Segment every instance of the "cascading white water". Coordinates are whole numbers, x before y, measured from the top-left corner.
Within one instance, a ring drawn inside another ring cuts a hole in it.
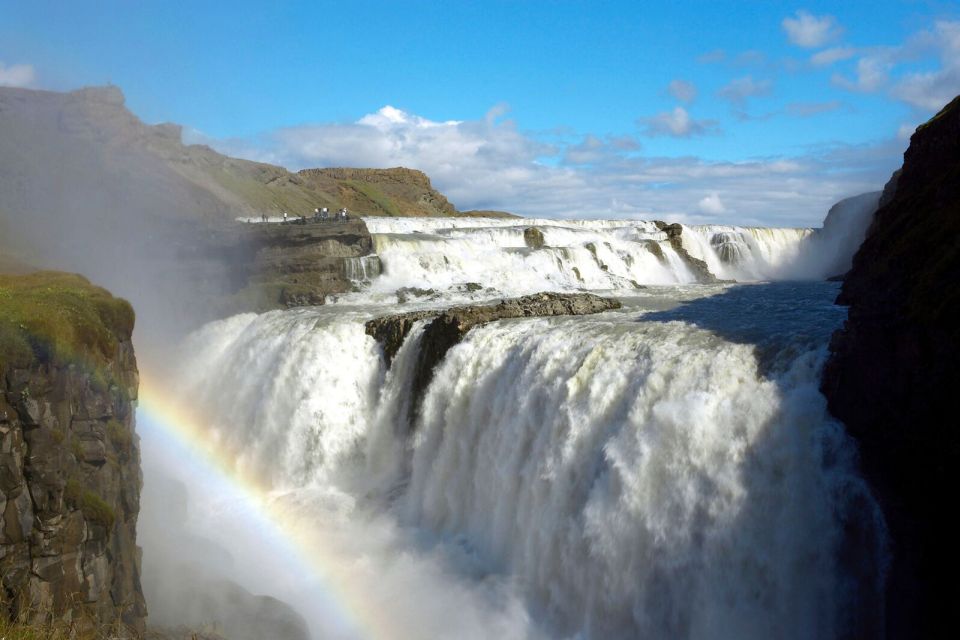
[[[878,592],[876,580],[844,566],[840,552],[849,522],[858,522],[874,545],[870,557],[882,555],[882,522],[852,463],[854,454],[839,425],[828,418],[816,383],[827,337],[843,315],[830,306],[834,284],[643,289],[623,310],[590,317],[504,321],[473,329],[439,366],[411,423],[410,385],[420,332],[415,327],[387,371],[375,341],[364,333],[363,321],[385,312],[381,306],[336,304],[314,309],[239,316],[206,326],[189,340],[183,352],[183,395],[211,417],[218,441],[237,454],[237,466],[287,496],[345,563],[360,562],[351,579],[393,623],[396,637],[425,637],[418,619],[430,618],[428,637],[526,637],[835,638],[849,630],[854,591]],[[290,599],[309,617],[309,604],[298,591]],[[315,633],[325,634],[323,621],[311,620]]]
[[[774,280],[796,278],[806,279],[806,274],[797,271],[794,267],[805,245],[805,241],[814,231],[809,229],[744,227],[709,225],[685,227],[681,238],[684,246],[691,255],[706,262],[712,273],[722,279],[742,281]]]
[[[667,234],[651,221],[569,221],[517,219],[367,218],[366,222],[374,238],[376,251],[383,264],[382,276],[374,282],[374,290],[384,294],[403,288],[440,291],[480,282],[503,294],[518,295],[544,290],[567,291],[586,289],[620,292],[627,295],[644,285],[666,285],[698,282],[697,271],[669,241]],[[775,229],[726,226],[683,226],[679,241],[688,255],[704,262],[715,277],[725,280],[750,281],[817,278],[820,274],[808,266],[816,261],[806,253],[812,229]],[[543,246],[531,248],[523,233],[531,228],[542,234]]]

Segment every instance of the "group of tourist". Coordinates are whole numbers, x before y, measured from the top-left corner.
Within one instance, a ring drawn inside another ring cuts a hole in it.
[[[331,220],[336,221],[345,221],[349,219],[349,214],[346,207],[341,208],[331,217],[327,207],[315,208],[312,222],[323,222]],[[296,219],[291,220],[286,211],[281,213],[281,224],[306,224],[308,220],[306,216],[301,215]],[[267,213],[261,214],[261,222],[265,223],[270,221]]]

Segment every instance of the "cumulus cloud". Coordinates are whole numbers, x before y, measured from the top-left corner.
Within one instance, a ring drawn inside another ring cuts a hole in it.
[[[658,218],[694,223],[722,222],[779,226],[802,225],[819,226],[829,206],[844,196],[880,188],[899,161],[904,144],[895,140],[882,146],[823,148],[799,157],[735,162],[711,162],[692,157],[668,158],[643,156],[636,138],[581,135],[567,141],[548,144],[519,129],[500,107],[477,121],[434,121],[389,106],[350,123],[325,123],[283,129],[244,140],[202,140],[227,153],[283,165],[293,169],[321,166],[409,167],[423,170],[459,209],[502,209],[529,216]]]
[[[593,135],[587,134],[580,143],[567,146],[563,153],[562,162],[568,165],[595,165],[619,160],[627,153],[637,151],[642,147],[632,136],[624,136],[612,137],[605,140]]]
[[[835,85],[848,90],[862,92],[873,92],[877,91],[887,84],[893,64],[888,52],[883,51],[865,56],[857,61],[855,78],[851,80],[839,73],[832,76],[832,81]]]
[[[829,15],[815,16],[804,10],[798,10],[793,17],[787,17],[782,20],[781,25],[791,43],[797,46],[805,48],[817,48],[834,41],[839,38],[843,30],[834,17]]]
[[[833,47],[817,52],[811,56],[810,61],[814,66],[829,66],[838,62],[849,59],[855,56],[858,51],[852,47]]]
[[[711,215],[717,215],[726,213],[727,209],[722,202],[718,194],[714,193],[706,196],[698,202],[698,208],[700,212]]]
[[[651,137],[664,136],[680,137],[684,138],[696,136],[718,131],[718,122],[711,120],[697,120],[691,117],[684,107],[678,106],[671,111],[664,112],[650,117],[638,119],[638,124],[642,125],[644,134]]]
[[[921,34],[919,41],[931,44],[937,52],[940,62],[940,68],[934,71],[910,73],[902,77],[891,90],[892,96],[922,110],[937,111],[960,92],[960,21],[937,21],[932,32]]]
[[[0,60],[0,86],[15,87],[29,87],[33,85],[35,80],[35,71],[33,65],[23,64],[16,64],[8,66]]]
[[[697,97],[697,88],[693,83],[679,79],[673,79],[668,86],[668,93],[677,100],[686,103],[690,103]]]
[[[751,75],[732,80],[723,87],[717,93],[718,97],[729,101],[736,106],[741,107],[745,106],[748,98],[767,95],[771,92],[773,84],[771,80],[754,80]]]

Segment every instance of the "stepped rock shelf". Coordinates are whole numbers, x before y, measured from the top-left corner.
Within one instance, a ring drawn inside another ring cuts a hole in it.
[[[473,327],[502,319],[567,315],[583,315],[599,313],[620,308],[622,304],[616,300],[585,293],[572,294],[550,293],[545,292],[511,299],[505,299],[493,305],[471,305],[454,307],[444,310],[424,310],[391,315],[368,321],[365,330],[381,344],[386,362],[390,365],[408,335],[418,321],[430,320],[421,336],[411,390],[415,408],[410,417],[416,413],[416,408],[433,375],[435,367],[442,361],[448,350],[460,342]]]

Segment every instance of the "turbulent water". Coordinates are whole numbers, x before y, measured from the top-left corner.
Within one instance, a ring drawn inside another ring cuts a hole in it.
[[[813,275],[809,231],[685,226],[682,247],[720,278],[763,283],[696,285],[693,271],[654,223],[384,219],[369,222],[380,261],[354,267],[357,291],[313,309],[241,315],[208,325],[190,337],[181,352],[181,394],[209,418],[212,437],[235,456],[237,469],[263,484],[311,525],[347,569],[342,588],[362,594],[385,621],[392,637],[771,638],[834,638],[847,636],[875,611],[882,576],[870,571],[884,554],[882,520],[855,468],[855,451],[816,390],[827,341],[845,313],[833,304],[835,284],[769,280]],[[364,332],[363,321],[390,312],[543,290],[590,290],[621,298],[624,308],[593,316],[508,320],[475,328],[447,354],[418,404],[409,395],[421,326],[413,330],[388,370],[378,344]],[[317,601],[320,587],[283,581],[267,553],[245,578],[249,588],[272,589],[306,616],[316,637],[349,636]],[[199,527],[223,546],[235,545],[228,505]],[[543,232],[545,248],[528,248],[523,230],[533,224]]]

